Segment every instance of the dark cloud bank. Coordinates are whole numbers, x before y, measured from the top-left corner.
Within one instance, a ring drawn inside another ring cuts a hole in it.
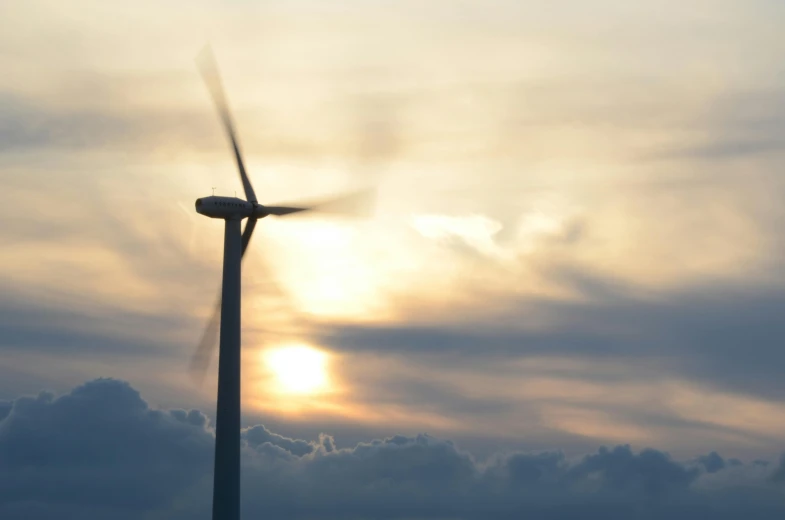
[[[592,454],[572,459],[559,452],[500,454],[480,463],[448,441],[422,435],[413,438],[396,436],[337,450],[331,436],[323,435],[313,442],[282,437],[259,425],[244,430],[243,517],[273,519],[448,519],[720,518],[771,519],[785,517],[785,461],[741,463],[713,453],[680,463],[654,448],[636,452],[625,446],[601,448]],[[212,433],[206,416],[198,411],[152,409],[128,383],[99,378],[58,397],[47,393],[0,403],[0,519],[209,519],[212,453]]]

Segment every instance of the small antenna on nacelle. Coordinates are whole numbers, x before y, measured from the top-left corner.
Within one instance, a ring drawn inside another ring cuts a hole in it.
[[[215,194],[215,189],[217,188],[213,187],[212,186],[213,197]]]

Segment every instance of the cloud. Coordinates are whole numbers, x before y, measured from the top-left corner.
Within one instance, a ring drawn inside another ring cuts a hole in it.
[[[0,403],[0,421],[4,420],[10,412],[13,406],[13,402],[11,401],[2,400]]]
[[[488,306],[500,303],[484,295],[476,298],[475,316],[461,311],[420,324],[331,324],[318,331],[318,343],[340,353],[347,379],[357,384],[353,397],[369,405],[392,402],[413,411],[434,413],[454,420],[457,429],[439,431],[444,435],[486,435],[492,432],[480,425],[495,423],[494,433],[523,437],[539,444],[556,434],[577,436],[559,441],[573,448],[616,442],[651,443],[688,455],[703,444],[737,457],[779,449],[783,428],[782,377],[776,367],[783,366],[781,343],[785,334],[776,317],[785,309],[785,295],[778,286],[763,287],[737,283],[694,284],[672,292],[647,293],[613,279],[591,273],[570,271],[569,279],[582,297],[569,300],[536,299],[503,300],[497,313],[486,313]],[[415,321],[421,313],[415,306],[410,311]],[[712,413],[713,408],[727,411],[722,414]]]
[[[700,458],[701,464],[681,463],[655,448],[637,452],[627,445],[601,449],[582,457],[572,458],[559,451],[532,453],[501,453],[481,462],[451,442],[423,434],[412,436],[396,435],[337,450],[332,438],[324,434],[314,441],[287,438],[258,425],[243,429],[243,516],[277,519],[344,518],[371,519],[505,519],[531,515],[541,518],[689,518],[711,514],[713,518],[778,518],[785,513],[780,486],[782,462],[773,470],[759,464],[739,464],[719,468],[716,452]],[[19,397],[12,402],[10,413],[0,422],[0,513],[4,519],[83,518],[208,518],[213,435],[205,415],[195,410],[160,410],[150,407],[127,382],[99,378],[58,397],[44,391],[35,397]]]
[[[162,504],[202,478],[209,464],[210,436],[197,412],[186,414],[176,411],[151,410],[135,389],[126,383],[113,380],[94,380],[58,398],[45,392],[35,397],[16,398],[9,414],[0,424],[0,465],[3,484],[0,499],[4,507],[13,509],[27,502],[53,507],[113,508],[119,511],[143,511]]]
[[[776,287],[753,289],[731,285],[687,287],[666,297],[651,298],[616,280],[573,270],[564,275],[586,298],[570,301],[501,299],[502,307],[490,313],[481,304],[472,316],[459,311],[450,319],[426,319],[420,326],[394,323],[383,325],[329,324],[316,329],[311,341],[339,355],[335,376],[349,391],[335,397],[341,408],[328,418],[332,428],[357,432],[372,428],[375,436],[392,416],[399,431],[412,433],[421,428],[458,440],[484,455],[500,441],[544,448],[555,436],[563,449],[587,450],[601,443],[649,443],[689,456],[703,444],[732,456],[759,456],[779,447],[783,427],[782,382],[776,367],[781,365],[780,339],[785,335],[776,318],[785,306],[785,298]],[[105,307],[100,313],[41,307],[17,297],[14,302],[0,302],[0,325],[5,332],[0,342],[6,372],[17,371],[36,383],[34,387],[9,373],[0,383],[4,396],[46,385],[58,389],[101,373],[135,380],[137,385],[164,402],[201,406],[184,377],[187,357],[202,324],[200,320],[138,314]],[[194,339],[163,341],[167,331],[193,331]],[[260,396],[252,375],[244,387],[252,401]],[[305,417],[311,427],[328,419]],[[171,386],[169,397],[158,393],[163,385]],[[733,412],[712,414],[712,406]],[[249,353],[261,344],[251,339]],[[652,403],[651,394],[662,398]]]
[[[320,330],[320,341],[338,351],[353,352],[400,353],[425,358],[439,354],[439,363],[449,360],[470,364],[491,358],[506,359],[533,357],[567,358],[610,363],[650,362],[663,364],[670,374],[749,394],[777,399],[785,388],[777,368],[785,361],[780,345],[785,332],[777,318],[785,309],[785,293],[778,286],[764,287],[734,282],[687,285],[675,291],[652,295],[609,277],[586,271],[568,270],[566,280],[583,297],[571,300],[498,298],[500,310],[493,315],[479,314],[477,318],[461,315],[460,320],[445,319],[419,325],[329,325]]]
[[[243,437],[247,444],[252,447],[259,447],[268,444],[278,447],[296,456],[302,456],[313,452],[315,448],[312,444],[305,441],[292,439],[273,433],[260,424],[247,429],[243,433]]]
[[[707,455],[702,456],[698,458],[698,462],[704,466],[705,470],[709,473],[714,473],[719,471],[725,468],[726,464],[725,460],[716,452],[712,452]]]
[[[771,479],[776,482],[785,482],[785,454],[780,459],[779,463],[776,469],[771,476]]]
[[[778,156],[785,145],[782,135],[785,128],[785,104],[781,87],[777,88],[759,86],[719,94],[710,101],[697,117],[696,126],[711,128],[711,132],[697,138],[692,142],[684,146],[675,146],[661,155],[660,159],[691,159],[703,162],[713,161],[717,163],[734,159],[772,154]]]

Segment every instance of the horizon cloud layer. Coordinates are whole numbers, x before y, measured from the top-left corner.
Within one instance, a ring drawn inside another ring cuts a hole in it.
[[[506,519],[535,514],[538,518],[694,518],[701,515],[719,519],[743,517],[758,520],[780,518],[785,512],[785,457],[773,462],[726,459],[714,451],[682,463],[653,448],[633,451],[628,445],[601,448],[582,457],[568,457],[561,451],[499,453],[481,462],[451,442],[422,434],[411,437],[396,435],[339,449],[326,433],[311,441],[287,438],[258,425],[243,429],[243,515],[274,520],[324,518],[391,519]],[[46,392],[0,404],[0,515],[9,520],[57,518],[180,519],[209,518],[213,435],[207,416],[196,410],[163,410],[150,407],[127,382],[98,378],[57,397]]]

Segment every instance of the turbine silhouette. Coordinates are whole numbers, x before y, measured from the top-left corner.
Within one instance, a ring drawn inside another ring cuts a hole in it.
[[[197,59],[200,71],[215,104],[231,144],[245,194],[245,200],[235,197],[210,196],[197,199],[195,205],[197,213],[212,218],[223,219],[225,223],[222,286],[216,307],[191,362],[191,370],[200,378],[204,377],[216,344],[216,337],[220,332],[215,455],[212,520],[238,520],[240,515],[240,438],[241,390],[241,264],[258,220],[268,216],[281,217],[311,211],[346,214],[368,211],[371,191],[364,190],[341,197],[308,204],[288,205],[264,205],[259,203],[246,171],[215,59],[208,46]],[[248,220],[241,232],[241,221]]]

